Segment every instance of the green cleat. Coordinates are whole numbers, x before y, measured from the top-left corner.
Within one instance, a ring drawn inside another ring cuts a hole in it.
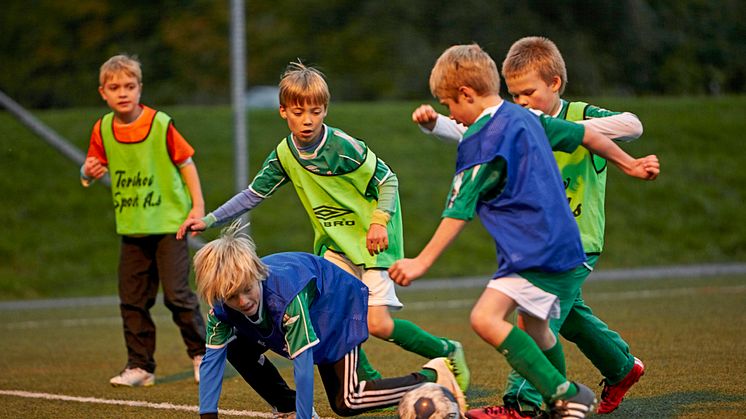
[[[466,392],[469,386],[470,380],[470,371],[466,362],[465,354],[462,346],[460,342],[452,340],[448,341],[454,346],[454,350],[448,355],[448,358],[451,362],[456,380],[460,388],[464,392]]]

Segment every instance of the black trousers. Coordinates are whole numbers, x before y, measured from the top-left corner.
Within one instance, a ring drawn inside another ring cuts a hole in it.
[[[332,410],[339,416],[353,416],[368,411],[396,405],[406,392],[426,382],[426,376],[416,372],[400,377],[363,381],[359,381],[357,373],[360,347],[358,346],[334,363],[317,365]],[[272,406],[280,412],[295,412],[295,391],[289,388],[273,364],[263,354],[267,349],[239,335],[228,346],[228,360],[253,389]]]
[[[119,287],[120,308],[128,356],[127,367],[132,368],[138,367],[150,372],[154,372],[156,365],[154,358],[156,339],[155,325],[149,311],[154,305],[160,284],[162,285],[164,303],[171,312],[174,323],[178,326],[189,357],[205,354],[205,324],[200,310],[198,298],[189,285],[189,273],[190,259],[186,240],[177,240],[173,234],[138,237],[122,236],[119,266]]]

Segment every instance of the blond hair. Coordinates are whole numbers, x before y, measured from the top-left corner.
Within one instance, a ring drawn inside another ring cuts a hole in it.
[[[440,99],[457,99],[459,86],[470,86],[478,94],[482,96],[499,94],[500,84],[500,77],[495,63],[492,59],[477,43],[467,45],[455,45],[445,50],[437,60],[431,72],[429,83],[432,95]]]
[[[557,46],[550,39],[543,37],[533,36],[520,39],[513,44],[509,50],[502,64],[502,74],[505,79],[521,76],[531,71],[536,71],[539,75],[548,85],[552,83],[554,77],[559,76],[561,83],[559,94],[562,95],[565,89],[567,82],[567,72],[564,60]]]
[[[241,232],[247,225],[241,225],[240,220],[236,220],[221,232],[221,237],[204,245],[194,256],[194,266],[196,277],[197,291],[207,303],[212,307],[218,299],[224,301],[255,284],[267,278],[268,268],[257,255],[254,242],[246,233]]]
[[[307,104],[328,106],[330,99],[330,92],[322,72],[315,68],[306,66],[299,61],[290,63],[282,75],[279,85],[279,101],[282,106],[302,105]]]
[[[136,56],[131,56],[124,54],[120,54],[110,58],[100,67],[99,80],[101,87],[105,84],[107,80],[117,73],[124,73],[131,77],[135,77],[140,85],[142,82],[142,75],[141,64]]]

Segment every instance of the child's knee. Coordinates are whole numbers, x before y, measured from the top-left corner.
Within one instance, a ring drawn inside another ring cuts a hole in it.
[[[352,409],[341,401],[334,401],[336,402],[330,403],[330,407],[335,414],[342,417],[348,417],[357,415],[361,413],[360,411],[356,411]]]
[[[394,322],[388,311],[378,310],[371,310],[368,314],[368,324],[369,334],[370,334],[378,338],[385,339],[389,338],[393,332],[394,326]]]
[[[484,316],[476,310],[472,310],[470,317],[471,326],[475,333],[477,333],[480,337],[484,336],[491,325],[491,320]]]

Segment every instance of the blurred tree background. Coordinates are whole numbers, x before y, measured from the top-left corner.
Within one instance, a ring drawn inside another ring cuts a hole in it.
[[[370,0],[246,0],[247,78],[249,85],[275,85],[286,63],[297,58],[322,69],[328,76],[334,100],[416,99],[429,97],[427,82],[431,65],[444,48],[457,43],[478,42],[500,64],[510,45],[521,36],[544,35],[555,41],[565,57],[570,77],[566,95],[631,95],[744,93],[746,89],[746,2],[742,0],[621,0],[591,1],[417,0],[392,1]],[[106,0],[3,0],[0,15],[0,88],[26,107],[51,108],[93,105],[101,101],[96,92],[99,65],[112,55],[123,52],[137,55],[143,63],[145,89],[143,101],[164,104],[212,104],[229,102],[229,5],[227,0],[131,0],[126,2]]]

